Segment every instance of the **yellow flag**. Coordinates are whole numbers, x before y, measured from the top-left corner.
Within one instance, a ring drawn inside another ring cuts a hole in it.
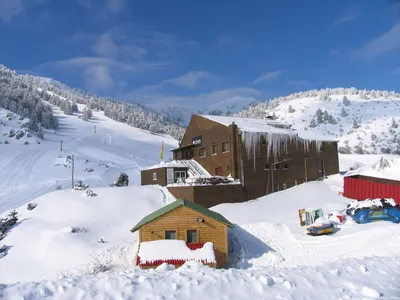
[[[160,160],[162,161],[164,158],[164,144],[162,140],[162,142],[160,154]]]

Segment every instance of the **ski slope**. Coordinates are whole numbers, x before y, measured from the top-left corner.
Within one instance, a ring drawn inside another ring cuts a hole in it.
[[[166,135],[154,135],[142,130],[117,122],[105,117],[103,113],[94,111],[92,119],[86,122],[79,118],[79,113],[69,116],[64,114],[54,107],[55,113],[59,120],[59,128],[55,131],[45,131],[44,140],[39,140],[34,137],[24,137],[19,140],[7,137],[10,129],[18,130],[26,120],[19,120],[15,113],[9,121],[7,117],[8,111],[0,109],[0,119],[3,123],[0,128],[0,213],[12,209],[28,202],[59,187],[64,189],[72,187],[71,178],[71,161],[68,157],[74,155],[75,159],[75,180],[81,180],[93,187],[105,187],[113,183],[122,170],[129,175],[130,185],[140,185],[140,169],[159,163],[160,148],[163,140],[165,145],[165,159],[169,159],[170,155],[169,150],[178,144],[176,140]],[[81,104],[78,109],[84,109]],[[26,140],[29,145],[23,145]],[[8,144],[3,143],[8,140]]]

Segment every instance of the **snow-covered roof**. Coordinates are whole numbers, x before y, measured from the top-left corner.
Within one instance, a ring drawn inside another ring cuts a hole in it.
[[[165,162],[163,161],[158,164],[145,169],[150,169],[167,168],[184,168],[188,167],[184,164],[177,161],[173,161]]]
[[[198,249],[194,250],[189,249],[186,244],[184,240],[155,240],[157,241],[141,242],[138,254],[140,258],[140,263],[144,264],[149,262],[153,262],[159,260],[183,260],[188,261],[192,260],[197,261],[201,261],[207,263],[214,263],[216,262],[213,243],[209,242],[205,243],[203,247]]]
[[[316,135],[310,132],[299,132],[294,130],[283,128],[275,127],[281,125],[286,125],[273,120],[267,119],[261,119],[247,118],[228,116],[200,115],[203,117],[226,126],[230,126],[234,122],[242,132],[249,133],[264,133],[280,135],[284,135],[297,136],[302,139],[318,141],[337,141],[334,139]]]
[[[295,135],[296,133],[292,130],[275,127],[274,128],[273,124],[280,124],[269,119],[258,119],[246,118],[227,116],[202,115],[201,115],[203,117],[226,126],[228,126],[235,123],[241,131],[246,132],[274,133],[281,134],[288,134]]]

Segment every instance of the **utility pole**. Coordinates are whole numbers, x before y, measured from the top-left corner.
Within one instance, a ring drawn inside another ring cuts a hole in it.
[[[63,150],[62,145],[63,147],[63,142],[61,139],[60,144],[60,149],[61,153]]]
[[[94,125],[94,133],[96,133],[96,125]]]
[[[72,163],[71,167],[72,175],[72,189],[74,189],[74,155],[72,155]]]

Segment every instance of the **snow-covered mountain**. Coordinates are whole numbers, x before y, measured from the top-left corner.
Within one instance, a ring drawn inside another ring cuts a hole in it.
[[[311,90],[273,99],[253,106],[236,114],[238,116],[256,118],[264,118],[268,116],[274,116],[279,120],[291,124],[293,128],[301,132],[306,131],[332,138],[337,138],[339,142],[339,149],[341,153],[351,153],[366,154],[371,153],[400,154],[400,94],[392,91],[360,90],[353,88],[338,88],[334,89]]]
[[[73,89],[61,83],[50,78],[37,77],[29,75],[20,75],[0,64],[0,101],[0,107],[7,109],[22,116],[31,118],[32,114],[35,114],[34,120],[42,124],[42,112],[47,106],[43,105],[43,101],[48,102],[60,108],[66,114],[71,114],[73,111],[74,104],[84,104],[90,109],[95,109],[99,111],[103,111],[106,116],[116,121],[130,125],[137,128],[148,130],[154,133],[166,133],[177,138],[182,136],[184,129],[177,121],[146,106],[134,103],[120,102],[88,93],[78,89]],[[46,127],[55,128],[57,125],[52,123]],[[34,110],[38,110],[38,104],[40,109],[39,114]],[[49,120],[46,115],[45,120]]]

